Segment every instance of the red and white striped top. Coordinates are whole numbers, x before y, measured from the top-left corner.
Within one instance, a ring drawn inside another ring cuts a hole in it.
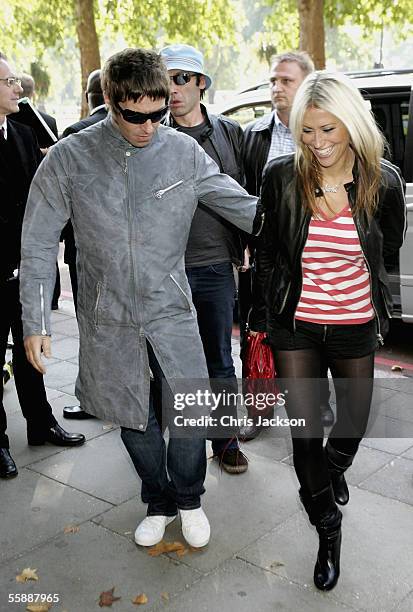
[[[322,324],[361,324],[369,321],[375,316],[371,301],[370,282],[369,274],[360,245],[359,239],[350,208],[347,206],[332,219],[318,217],[311,220],[308,237],[302,255],[303,286],[295,317],[300,320]]]

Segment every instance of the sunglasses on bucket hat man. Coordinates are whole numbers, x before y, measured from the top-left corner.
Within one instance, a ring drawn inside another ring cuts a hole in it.
[[[175,84],[179,86],[183,86],[187,84],[191,81],[192,77],[195,77],[200,76],[196,73],[186,72],[179,72],[179,73],[172,75],[170,75],[169,79],[175,83]]]

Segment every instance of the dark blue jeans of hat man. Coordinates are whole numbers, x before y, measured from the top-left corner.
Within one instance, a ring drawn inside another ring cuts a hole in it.
[[[235,305],[235,284],[232,262],[225,262],[205,266],[186,268],[186,272],[191,289],[193,302],[197,313],[198,324],[205,355],[212,388],[217,387],[217,392],[220,380],[224,381],[224,389],[237,393],[237,384],[232,356],[232,348],[231,343],[234,305]],[[226,448],[236,448],[238,444],[235,438],[220,438],[212,439],[212,446],[214,454],[218,455]],[[226,408],[220,412],[236,416],[236,407]]]

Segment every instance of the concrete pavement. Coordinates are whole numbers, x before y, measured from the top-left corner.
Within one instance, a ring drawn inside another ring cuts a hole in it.
[[[212,525],[212,538],[206,549],[179,557],[175,552],[152,558],[145,549],[136,546],[132,537],[137,524],[145,515],[145,507],[139,499],[139,483],[120,438],[117,426],[97,420],[67,421],[62,418],[62,407],[76,402],[74,384],[77,372],[77,326],[71,300],[63,300],[53,316],[53,353],[45,379],[55,416],[67,430],[84,432],[88,442],[81,448],[27,447],[24,420],[20,411],[12,380],[6,385],[4,401],[8,415],[11,452],[19,467],[19,476],[11,481],[0,480],[0,612],[25,610],[28,603],[9,603],[9,594],[56,594],[60,600],[52,604],[51,611],[84,612],[98,610],[99,593],[115,588],[114,595],[121,597],[111,608],[118,612],[136,609],[131,600],[142,592],[149,597],[145,610],[228,612],[235,610],[326,612],[352,610],[383,612],[410,612],[413,608],[413,382],[397,373],[379,380],[381,423],[377,425],[377,437],[365,439],[349,475],[351,502],[343,510],[342,574],[338,585],[331,593],[319,593],[312,584],[312,574],[318,540],[298,501],[296,477],[291,466],[291,445],[288,431],[265,431],[260,438],[243,446],[250,461],[248,473],[233,477],[221,471],[215,461],[209,460],[203,505]],[[36,568],[40,580],[17,583],[15,576],[27,567]],[[177,520],[166,529],[166,541],[183,541]],[[77,526],[79,531],[64,533],[67,526]],[[234,353],[239,348],[234,338]]]

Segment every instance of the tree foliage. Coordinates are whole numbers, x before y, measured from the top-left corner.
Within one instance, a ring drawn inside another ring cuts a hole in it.
[[[413,21],[412,0],[339,0],[324,0],[324,6],[323,17],[329,34],[336,35],[336,29],[341,26],[356,25],[360,27],[359,31],[362,37],[371,40],[372,34],[382,28],[400,25],[399,36],[402,40],[412,33],[411,25]],[[273,42],[280,51],[299,48],[299,29],[298,0],[259,0],[260,6],[271,7],[273,11],[264,19],[265,37],[272,37]],[[307,21],[306,25],[308,36],[314,35],[312,22]]]

